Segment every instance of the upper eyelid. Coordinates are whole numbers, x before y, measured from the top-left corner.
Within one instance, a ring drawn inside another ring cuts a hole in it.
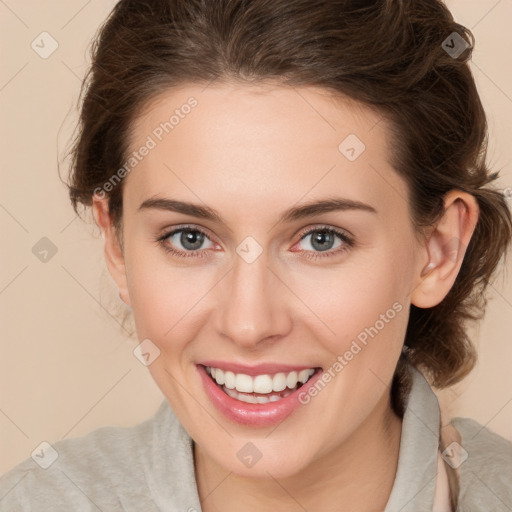
[[[207,236],[212,242],[214,237],[210,236],[209,231],[205,228],[199,226],[189,225],[183,225],[185,226],[180,226],[173,228],[163,229],[159,238],[164,239],[170,237],[170,236],[186,230],[193,231],[197,231],[202,233]]]
[[[320,231],[324,230],[328,231],[332,231],[339,235],[340,234],[344,235],[348,238],[352,239],[353,235],[345,229],[322,224],[318,224],[318,225],[302,229],[298,232],[301,239],[305,236],[310,234],[314,231]]]

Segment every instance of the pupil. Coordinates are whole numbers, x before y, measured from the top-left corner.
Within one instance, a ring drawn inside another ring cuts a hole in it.
[[[328,231],[322,230],[324,231],[317,231],[317,235],[313,237],[313,241],[312,244],[314,247],[322,251],[323,250],[327,250],[331,248],[332,242],[332,235]],[[328,248],[324,245],[320,245],[317,247],[315,247],[315,243],[323,244],[321,243],[325,244],[327,241]]]
[[[200,247],[202,242],[202,234],[196,231],[183,231],[181,237],[181,242],[185,248],[190,243],[193,247],[187,247],[191,249],[196,249]]]

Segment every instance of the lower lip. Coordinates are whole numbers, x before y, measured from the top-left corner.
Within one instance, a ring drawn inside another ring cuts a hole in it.
[[[315,383],[320,377],[323,371],[317,370],[307,382],[291,394],[275,402],[270,402],[263,404],[255,404],[243,402],[235,399],[226,394],[212,378],[207,374],[206,369],[203,365],[196,365],[204,386],[206,393],[215,407],[224,415],[229,419],[240,424],[252,426],[269,426],[281,422],[297,409],[302,404],[298,399],[299,394],[308,392],[308,388],[313,387]]]

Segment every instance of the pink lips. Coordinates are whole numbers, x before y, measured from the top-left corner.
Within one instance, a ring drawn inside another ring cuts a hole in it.
[[[311,366],[296,367],[280,365],[266,364],[250,367],[230,363],[229,367],[222,362],[210,361],[195,365],[201,378],[207,395],[216,409],[229,419],[239,424],[258,427],[269,426],[281,422],[303,404],[298,399],[299,393],[306,392],[309,387],[314,385],[323,372],[318,369],[305,384],[288,396],[277,401],[263,404],[255,404],[243,402],[230,397],[221,388],[206,372],[205,366],[219,368],[249,375],[284,373],[311,368]]]

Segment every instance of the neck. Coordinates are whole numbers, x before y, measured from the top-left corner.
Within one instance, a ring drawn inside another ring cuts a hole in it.
[[[356,430],[353,434],[334,450],[316,460],[306,468],[286,478],[253,479],[237,475],[222,468],[203,451],[198,445],[194,444],[194,455],[198,490],[203,512],[238,512],[242,504],[245,510],[264,511],[274,508],[284,512],[302,509],[338,512],[342,503],[344,512],[383,512],[392,490],[398,464],[402,422],[391,409],[388,396],[385,396],[372,413]]]

